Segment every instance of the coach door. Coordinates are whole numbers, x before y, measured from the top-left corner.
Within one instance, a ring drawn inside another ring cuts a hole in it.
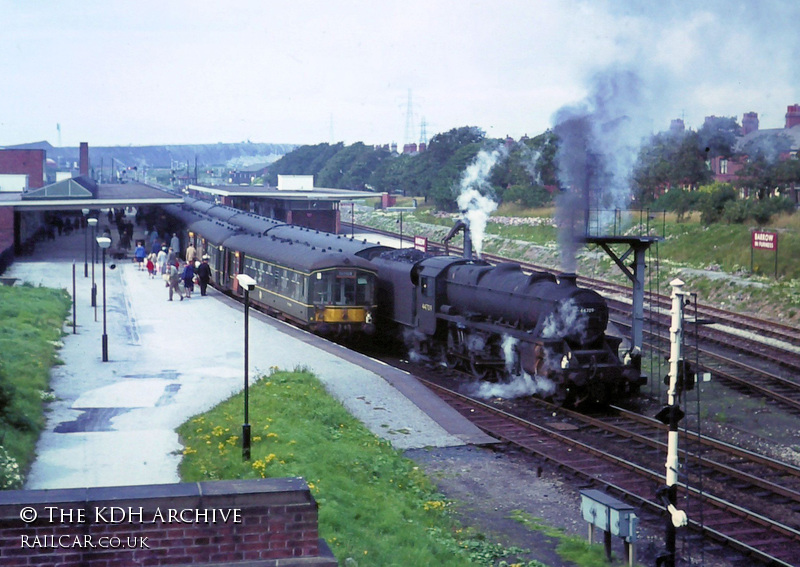
[[[238,279],[236,278],[237,274],[241,273],[240,269],[242,264],[242,259],[239,251],[235,251],[226,250],[227,260],[226,271],[226,275],[228,279],[228,288],[232,290],[235,293],[239,293]]]

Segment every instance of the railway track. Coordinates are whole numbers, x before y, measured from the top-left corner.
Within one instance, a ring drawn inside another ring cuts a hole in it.
[[[712,373],[715,379],[723,382],[734,389],[753,395],[758,395],[770,400],[796,415],[800,415],[800,382],[786,377],[776,370],[772,372],[757,360],[753,361],[734,352],[723,353],[718,349],[710,349],[701,344],[699,354],[693,345],[685,345],[686,358],[692,361],[699,360],[698,371]],[[646,347],[665,356],[669,356],[669,346],[667,338],[668,331],[655,332],[650,330],[644,330]],[[615,324],[620,327],[629,328],[629,323],[615,319]]]
[[[457,393],[440,385],[425,381],[428,386],[457,410],[489,434],[520,448],[565,470],[653,514],[662,514],[664,505],[656,498],[656,490],[663,482],[664,472],[647,463],[648,458],[642,447],[658,449],[662,459],[667,450],[655,438],[660,425],[634,414],[620,412],[613,420],[602,420],[571,413],[568,418],[579,424],[564,423],[563,419],[552,425],[552,407],[542,411],[538,423]],[[735,484],[738,493],[750,493],[751,500],[767,502],[778,507],[777,518],[772,518],[731,502],[725,497],[682,484],[679,491],[679,505],[689,516],[691,529],[743,556],[770,565],[798,566],[795,550],[800,549],[800,531],[779,520],[800,503],[800,495],[797,491],[800,480],[800,470],[699,436],[697,440],[704,450],[718,456],[713,459],[707,455],[685,455],[692,467],[704,467],[700,472],[712,479],[708,484]],[[602,445],[633,446],[629,453],[645,455],[643,462],[604,449],[590,439],[603,439]],[[761,471],[752,473],[737,471],[744,461]],[[780,483],[765,481],[765,476],[783,479]],[[729,455],[724,463],[719,455]]]
[[[794,412],[800,412],[800,332],[799,328],[701,304],[691,306],[689,315],[701,322],[713,323],[698,325],[698,329],[701,369],[710,372],[739,390],[758,394],[773,400]],[[650,343],[656,351],[664,352],[664,347],[657,343],[669,337],[671,298],[649,292],[646,296]],[[578,282],[606,294],[610,311],[616,313],[614,323],[630,328],[631,303],[617,298],[630,296],[630,288],[593,278],[580,277]],[[518,261],[526,270],[558,273],[551,268],[494,255],[484,254],[485,259],[496,262]],[[395,233],[358,225],[358,229],[394,237],[399,236]],[[451,252],[460,253],[460,248],[450,247]]]
[[[769,565],[800,565],[793,554],[800,546],[800,474],[797,468],[714,440],[684,432],[685,441],[679,505],[689,514],[692,529],[745,557],[754,558]],[[520,447],[618,495],[655,514],[663,514],[663,503],[656,498],[656,489],[663,484],[666,434],[660,423],[618,410],[613,421],[571,416],[572,424],[559,423],[559,428],[541,425],[553,421],[546,412],[532,418],[525,414],[512,415],[500,408],[464,398],[453,392],[439,394],[489,434]],[[715,323],[701,327],[697,346],[712,363],[714,375],[728,379],[739,389],[758,392],[800,412],[800,386],[795,378],[800,372],[800,329],[712,308],[692,307],[687,315]],[[670,298],[647,293],[646,314],[650,328],[646,333],[655,350],[666,348],[657,341],[668,338]],[[630,288],[581,277],[582,284],[623,300],[615,304],[623,319],[630,320]],[[525,270],[554,271],[531,263],[519,262]],[[504,262],[510,259],[484,255],[489,261]],[[742,364],[742,353],[747,353],[749,362]]]
[[[719,351],[728,352],[744,352],[752,360],[769,368],[773,368],[775,375],[782,371],[789,376],[800,375],[800,348],[788,342],[775,339],[765,340],[763,336],[746,332],[728,325],[702,324],[707,319],[701,319],[699,313],[696,318],[691,308],[686,311],[686,334],[693,337],[696,328],[697,338],[704,350],[713,356]],[[651,309],[646,315],[648,326],[658,334],[669,337],[670,315],[669,311]],[[613,299],[607,299],[609,310],[615,322],[624,324],[630,317],[630,305]],[[698,318],[701,323],[695,327],[694,322]]]
[[[770,338],[800,348],[800,328],[775,322],[744,314],[736,313],[711,306],[701,304],[696,306],[698,311],[698,317],[709,320],[739,332],[750,332],[766,338]],[[630,287],[594,278],[579,276],[578,281],[582,284],[609,295],[630,296]],[[560,270],[516,259],[489,254],[482,254],[484,259],[495,262],[506,262],[511,261],[519,263],[526,269],[534,271],[541,271],[558,274]],[[671,305],[671,300],[668,295],[661,295],[654,293],[647,293],[647,299],[653,309],[668,312]],[[395,238],[400,237],[398,233],[373,228],[368,226],[355,224],[355,228],[361,231],[370,232]],[[451,253],[460,254],[463,250],[456,246],[448,246]],[[436,250],[445,248],[438,244],[433,244]]]

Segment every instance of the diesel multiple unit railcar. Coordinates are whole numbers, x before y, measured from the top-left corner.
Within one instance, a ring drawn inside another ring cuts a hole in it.
[[[194,245],[199,252],[209,256],[213,284],[221,290],[237,295],[241,294],[236,274],[247,274],[256,280],[256,287],[250,294],[251,301],[268,311],[320,334],[331,335],[359,332],[370,334],[374,331],[376,272],[368,261],[348,254],[337,248],[312,245],[297,238],[301,232],[282,223],[225,207],[204,207],[202,203],[187,199],[188,204],[166,206],[165,211],[182,224],[182,240]]]
[[[614,401],[635,395],[646,379],[640,375],[638,353],[629,353],[622,360],[618,351],[623,339],[607,334],[608,312],[606,301],[594,291],[579,287],[573,274],[525,273],[517,263],[493,265],[483,261],[447,255],[437,256],[408,249],[400,250],[374,243],[293,226],[232,209],[189,199],[181,209],[188,234],[198,248],[218,251],[215,267],[218,285],[237,294],[235,274],[246,273],[258,281],[254,299],[268,309],[320,333],[371,332],[402,337],[413,351],[428,359],[471,372],[477,379],[502,380],[523,375],[537,382],[540,388],[565,405]]]

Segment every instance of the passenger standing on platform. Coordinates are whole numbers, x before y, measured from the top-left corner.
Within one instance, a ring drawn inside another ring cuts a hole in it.
[[[186,249],[185,254],[185,259],[188,264],[194,264],[196,257],[196,250],[192,243],[190,242]]]
[[[179,254],[180,250],[180,241],[176,233],[173,233],[170,243],[171,248],[175,251],[176,254]]]
[[[169,296],[168,301],[173,301],[173,294],[177,292],[177,293],[183,301],[183,295],[180,290],[181,277],[180,273],[174,264],[167,265],[167,285],[169,289]]]
[[[175,265],[176,263],[177,258],[177,254],[174,249],[175,248],[170,247],[168,250],[167,255],[167,260],[166,260],[168,265]]]
[[[156,263],[160,275],[164,275],[166,273],[167,259],[167,250],[165,246],[162,246],[160,250],[157,255]]]
[[[184,286],[184,292],[187,299],[191,297],[191,293],[193,290],[193,286],[195,274],[194,268],[193,264],[187,262],[183,270],[182,274],[182,278]]]
[[[152,253],[148,255],[146,264],[148,273],[151,279],[155,278],[156,270],[156,264],[155,266],[156,259],[156,255]]]
[[[144,269],[144,260],[146,256],[146,251],[144,247],[144,241],[137,241],[137,245],[135,249],[134,255],[138,266],[138,270],[140,271]]]
[[[197,267],[196,272],[199,283],[201,296],[206,296],[206,292],[211,276],[211,271],[209,263],[209,256],[204,255],[202,259],[202,263]]]

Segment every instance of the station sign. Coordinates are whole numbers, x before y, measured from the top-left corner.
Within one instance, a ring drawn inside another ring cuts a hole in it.
[[[777,250],[778,236],[777,232],[772,232],[757,230],[752,230],[752,249],[771,250]]]
[[[774,273],[776,280],[778,273],[778,233],[776,232],[760,230],[751,230],[751,272],[753,272],[754,266],[754,250],[766,250],[774,252]]]
[[[424,252],[428,252],[428,241],[427,237],[415,236],[414,239],[414,248],[420,251]]]

